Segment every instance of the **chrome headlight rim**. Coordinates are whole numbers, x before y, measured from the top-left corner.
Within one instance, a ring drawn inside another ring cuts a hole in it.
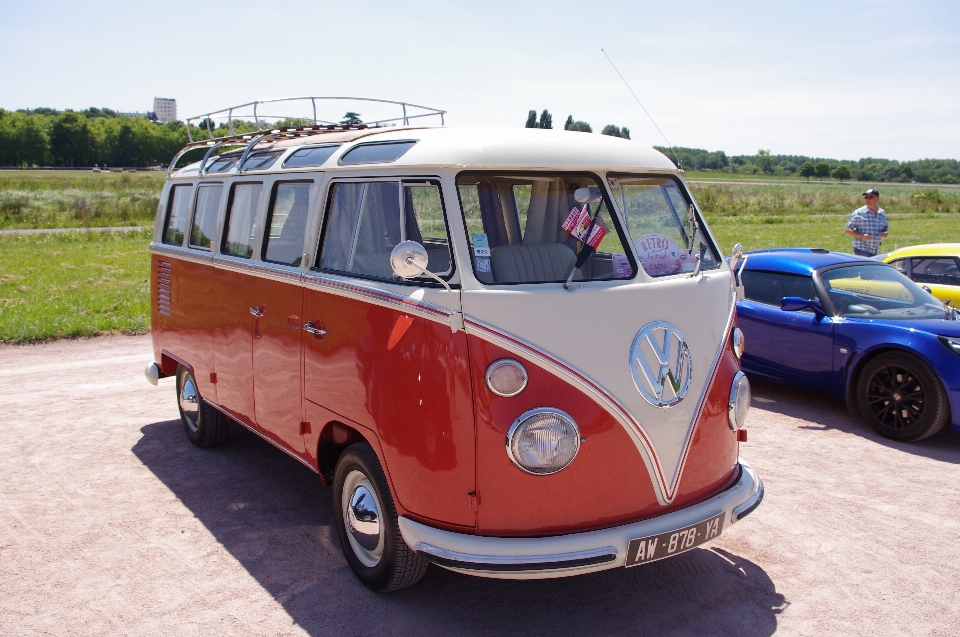
[[[506,452],[514,466],[530,476],[544,476],[553,475],[569,467],[578,455],[582,436],[576,421],[568,414],[560,409],[547,407],[541,407],[526,411],[516,419],[509,429],[506,435]],[[534,417],[541,414],[547,414],[559,417],[569,422],[575,433],[574,438],[574,450],[572,455],[566,463],[551,471],[532,471],[527,468],[516,458],[513,448],[514,438],[518,430]]]
[[[743,371],[738,371],[735,375],[731,387],[728,405],[728,424],[733,431],[738,431],[744,428],[746,417],[750,408],[750,402],[752,395],[748,378]],[[741,392],[746,396],[746,404],[743,409],[742,418],[739,412]]]
[[[731,336],[733,351],[738,359],[742,358],[745,346],[745,339],[741,330],[737,327],[735,327],[732,332],[732,338]]]
[[[498,396],[508,398],[517,396],[524,391],[529,381],[529,375],[524,365],[515,359],[509,358],[503,358],[493,361],[488,367],[484,376],[485,384],[489,391]],[[492,375],[500,369],[507,366],[517,368],[521,372],[523,379],[520,387],[515,392],[502,392],[496,389],[491,381]]]

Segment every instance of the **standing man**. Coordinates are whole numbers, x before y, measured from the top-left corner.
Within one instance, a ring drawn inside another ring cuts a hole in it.
[[[866,204],[852,213],[845,228],[845,233],[852,237],[854,253],[859,256],[872,257],[877,254],[882,239],[888,235],[888,221],[885,211],[878,206],[879,192],[875,189],[871,188],[862,193]]]

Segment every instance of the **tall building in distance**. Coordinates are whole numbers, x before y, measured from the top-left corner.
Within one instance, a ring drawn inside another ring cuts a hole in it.
[[[164,123],[177,120],[177,112],[176,99],[168,98],[154,97],[154,113],[157,121]]]

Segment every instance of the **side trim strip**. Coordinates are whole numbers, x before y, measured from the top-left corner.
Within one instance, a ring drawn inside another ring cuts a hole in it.
[[[305,466],[315,473],[319,473],[318,469],[314,467],[308,462],[284,445],[266,436],[254,427],[234,415],[228,410],[209,400],[204,398],[204,402],[225,415],[238,424],[242,426]]]

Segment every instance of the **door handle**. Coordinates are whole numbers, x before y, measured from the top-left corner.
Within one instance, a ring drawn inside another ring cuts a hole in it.
[[[322,340],[325,336],[327,334],[327,330],[325,326],[322,322],[318,321],[316,322],[320,324],[315,326],[314,322],[310,322],[306,323],[303,327],[304,331],[314,335],[318,340]]]
[[[254,316],[258,318],[262,317],[264,313],[261,309],[262,306],[254,306],[249,308],[250,313]]]

